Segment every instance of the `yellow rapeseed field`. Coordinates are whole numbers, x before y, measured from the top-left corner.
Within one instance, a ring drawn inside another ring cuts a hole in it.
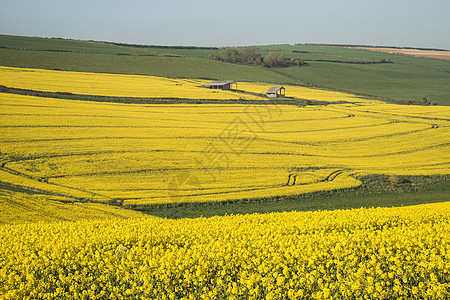
[[[129,75],[115,74],[81,72],[59,71],[39,69],[6,67],[0,66],[0,84],[9,87],[49,92],[67,92],[77,94],[104,96],[127,97],[163,98],[202,99],[267,99],[264,95],[271,84],[263,83],[239,82],[238,90],[254,94],[247,94],[228,91],[204,89],[198,87],[210,81],[195,79],[172,79],[154,76]],[[360,102],[364,100],[352,95],[338,92],[326,91],[299,86],[285,85],[287,90],[286,96],[293,98],[319,101],[336,102],[344,101],[351,102]],[[263,96],[255,96],[259,93]]]
[[[302,99],[328,101],[326,106],[218,104],[138,105],[62,100],[0,93],[0,300],[19,299],[450,299],[450,202],[403,207],[307,212],[276,213],[175,220],[157,218],[106,204],[147,204],[218,201],[281,196],[359,186],[357,176],[367,174],[427,175],[450,173],[450,108],[394,105],[333,92],[288,86],[287,96]],[[138,76],[51,71],[0,67],[0,85],[16,88],[107,96],[199,99],[256,99],[239,93],[213,91],[196,87],[205,81]],[[252,93],[264,93],[268,87],[258,83],[239,83],[239,88]]]
[[[363,174],[384,174],[417,175],[448,174],[450,162],[449,129],[450,107],[426,107],[426,116],[422,116],[416,106],[402,106],[370,101],[353,104],[336,104],[300,107],[283,105],[132,105],[61,100],[8,94],[0,94],[1,157],[0,181],[90,200],[107,201],[122,201],[126,204],[143,204],[199,201],[203,202],[279,196],[358,186],[360,182],[354,177]]]
[[[258,99],[258,97],[227,91],[198,88],[209,81],[205,80],[189,79],[171,79],[153,76],[129,75],[98,73],[76,72],[23,68],[0,67],[0,84],[8,87],[49,92],[66,92],[78,94],[105,96],[124,97],[165,98],[202,99]]]
[[[0,299],[243,299],[450,299],[450,202],[407,207],[308,212],[277,213],[174,220],[152,218],[118,219],[91,221],[46,223],[42,222],[13,225],[0,225]]]

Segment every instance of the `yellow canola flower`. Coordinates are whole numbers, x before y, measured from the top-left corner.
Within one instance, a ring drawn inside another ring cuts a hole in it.
[[[0,282],[0,299],[56,298],[117,299],[222,299],[226,298],[247,299],[281,298],[298,299],[369,299],[406,298],[449,299],[450,285],[448,281],[450,244],[450,202],[394,208],[366,208],[351,210],[276,213],[173,220],[148,217],[67,222],[41,222],[12,225],[0,225]]]

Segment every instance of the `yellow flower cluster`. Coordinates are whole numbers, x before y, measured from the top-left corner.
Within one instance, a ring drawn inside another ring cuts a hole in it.
[[[208,218],[172,220],[152,218],[118,219],[91,221],[0,225],[0,283],[0,299],[229,299],[448,299],[450,295],[450,202],[406,207],[314,212],[298,212],[231,216]]]
[[[54,193],[97,200],[125,199],[125,204],[137,204],[198,201],[203,202],[288,195],[358,186],[360,182],[352,178],[353,174],[374,174],[425,175],[450,173],[450,132],[449,127],[450,107],[424,107],[389,105],[375,101],[353,104],[337,104],[301,107],[282,105],[136,105],[86,102],[4,94],[0,94],[0,143],[0,181],[36,188]],[[421,115],[420,109],[426,110],[426,116]]]

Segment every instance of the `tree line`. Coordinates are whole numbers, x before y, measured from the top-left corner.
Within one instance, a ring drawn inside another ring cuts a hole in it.
[[[216,54],[210,54],[208,58],[211,59],[225,62],[239,64],[255,66],[261,66],[270,68],[275,67],[280,67],[301,66],[308,65],[304,61],[294,58],[290,58],[283,56],[280,52],[274,51],[270,52],[264,57],[258,52],[253,48],[245,48],[240,51],[236,49],[230,48],[224,48]]]

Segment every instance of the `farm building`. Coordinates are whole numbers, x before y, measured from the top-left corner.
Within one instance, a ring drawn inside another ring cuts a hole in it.
[[[214,81],[206,84],[201,87],[213,89],[230,90],[233,84],[234,86],[235,84],[235,89],[237,89],[237,82],[235,81],[227,80],[225,80],[221,81]]]
[[[282,86],[273,86],[266,92],[266,96],[270,98],[286,97],[285,96],[285,88]]]

